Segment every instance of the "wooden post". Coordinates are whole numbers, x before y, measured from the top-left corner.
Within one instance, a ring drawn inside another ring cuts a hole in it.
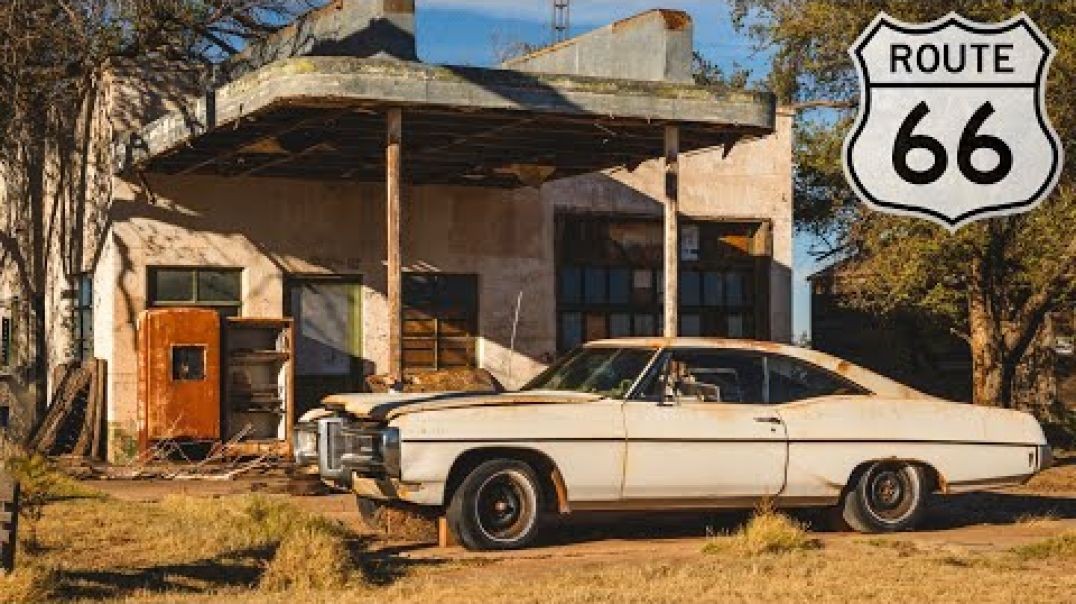
[[[678,316],[679,224],[679,126],[669,125],[665,127],[665,186],[664,229],[664,336],[670,338],[678,336]]]
[[[387,201],[386,208],[387,240],[387,290],[389,343],[389,375],[394,383],[399,383],[402,379],[402,291],[400,218],[401,202],[401,181],[402,111],[398,108],[389,109],[387,117],[386,178]]]

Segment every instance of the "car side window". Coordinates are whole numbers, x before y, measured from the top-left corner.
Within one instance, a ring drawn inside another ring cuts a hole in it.
[[[762,355],[748,352],[717,350],[673,350],[666,357],[663,367],[652,376],[651,381],[643,388],[643,399],[654,401],[674,400],[687,402],[764,403],[765,370]]]
[[[869,394],[866,390],[850,381],[814,365],[788,357],[772,355],[767,358],[767,365],[770,402],[776,404],[823,396],[838,395],[856,395]]]

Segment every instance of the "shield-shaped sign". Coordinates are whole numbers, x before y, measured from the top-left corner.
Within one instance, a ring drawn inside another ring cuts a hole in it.
[[[976,219],[1027,211],[1043,200],[1056,185],[1062,168],[1062,146],[1047,117],[1045,105],[1046,74],[1056,50],[1025,13],[1003,23],[987,24],[974,22],[952,13],[937,21],[923,24],[906,24],[881,13],[849,49],[861,81],[860,113],[844,144],[844,171],[856,194],[875,210],[930,219],[952,231]]]

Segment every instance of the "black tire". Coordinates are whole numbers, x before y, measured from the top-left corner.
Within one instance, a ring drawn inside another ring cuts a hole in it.
[[[543,499],[541,486],[533,469],[527,463],[505,459],[485,461],[470,472],[453,494],[446,514],[449,526],[464,547],[473,550],[508,550],[525,548],[533,541],[539,529]]]
[[[874,463],[863,471],[851,484],[839,508],[841,520],[854,530],[864,533],[895,532],[912,530],[924,516],[928,492],[928,483],[926,474],[920,466],[902,461],[881,461]]]

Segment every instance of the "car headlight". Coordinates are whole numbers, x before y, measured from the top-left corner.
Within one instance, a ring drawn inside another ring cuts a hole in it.
[[[293,450],[296,463],[301,466],[306,465],[317,464],[318,460],[318,428],[317,423],[301,423],[294,426],[293,437]]]
[[[1053,465],[1054,461],[1052,450],[1049,444],[1045,444],[1043,445],[1038,445],[1038,458],[1039,462],[1038,467],[1040,471],[1048,468]]]
[[[396,478],[401,478],[401,441],[399,429],[394,427],[388,427],[381,432],[381,445],[382,461],[387,475]]]

